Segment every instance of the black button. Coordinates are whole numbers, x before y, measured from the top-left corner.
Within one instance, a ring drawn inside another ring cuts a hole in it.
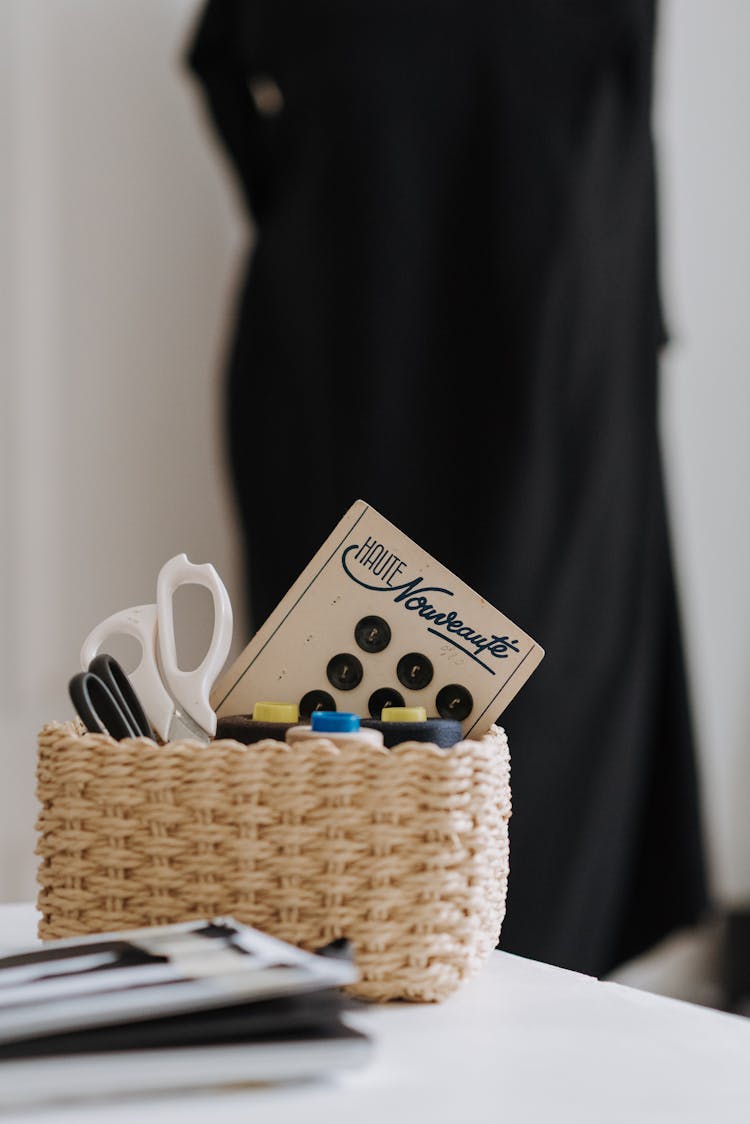
[[[397,675],[400,683],[405,687],[412,690],[419,690],[425,688],[431,681],[433,677],[433,666],[429,658],[422,654],[416,653],[408,653],[399,660],[397,667]]]
[[[383,687],[373,692],[368,701],[368,708],[370,716],[374,719],[380,719],[384,709],[394,706],[401,707],[405,706],[403,697],[395,688]]]
[[[249,79],[247,84],[256,109],[260,116],[266,118],[275,118],[281,113],[284,107],[284,97],[280,87],[274,79],[267,75],[261,74]]]
[[[466,687],[455,684],[451,684],[442,688],[438,693],[436,699],[436,707],[439,714],[442,718],[451,719],[462,721],[470,714],[473,707],[473,697]]]
[[[379,616],[365,616],[355,626],[354,635],[357,645],[364,651],[370,653],[377,653],[383,651],[391,641],[391,631],[387,622]]]
[[[327,692],[323,690],[311,690],[306,693],[299,702],[299,713],[301,718],[309,719],[311,715],[314,711],[336,711],[336,703],[332,696]]]
[[[363,679],[363,666],[356,656],[346,653],[340,653],[332,658],[327,665],[327,677],[332,686],[338,690],[347,691],[356,688]]]

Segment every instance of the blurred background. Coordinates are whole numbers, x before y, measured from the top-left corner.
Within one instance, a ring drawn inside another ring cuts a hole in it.
[[[25,900],[34,897],[35,735],[42,722],[71,714],[66,688],[83,638],[94,624],[116,609],[152,600],[156,575],[164,560],[183,550],[194,562],[213,561],[229,590],[236,612],[236,649],[249,639],[240,546],[221,433],[222,382],[235,288],[251,234],[182,60],[202,4],[193,0],[0,0],[0,454],[1,598],[0,900]],[[747,375],[750,226],[747,219],[750,148],[745,109],[750,93],[745,44],[750,40],[750,8],[744,0],[724,0],[720,13],[701,0],[663,0],[659,11],[654,118],[657,154],[662,286],[670,339],[661,363],[661,431],[697,738],[713,917],[750,908],[750,702],[750,512],[748,508],[750,385]],[[717,994],[718,929],[712,921],[699,932],[680,935],[621,979],[711,1002]],[[200,646],[204,623],[185,644]]]

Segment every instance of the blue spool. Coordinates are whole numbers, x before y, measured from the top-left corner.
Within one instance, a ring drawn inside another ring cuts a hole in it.
[[[311,727],[314,732],[322,733],[357,733],[360,728],[360,720],[358,715],[352,713],[335,711],[314,711],[311,716]]]

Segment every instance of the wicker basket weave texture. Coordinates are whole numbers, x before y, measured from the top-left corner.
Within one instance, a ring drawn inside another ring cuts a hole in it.
[[[38,771],[41,938],[49,939],[225,915],[311,949],[344,935],[354,942],[362,979],[352,990],[370,999],[441,1000],[478,969],[496,943],[504,915],[508,871],[509,759],[506,735],[497,726],[481,740],[462,742],[448,751],[423,743],[406,743],[394,749],[335,747],[324,739],[293,747],[272,740],[248,746],[219,740],[206,747],[185,741],[159,746],[145,739],[117,742],[105,735],[81,734],[73,724],[47,725],[39,735]]]

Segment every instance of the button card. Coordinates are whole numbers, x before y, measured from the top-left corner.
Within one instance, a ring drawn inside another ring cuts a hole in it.
[[[396,697],[409,707],[424,706],[428,716],[460,719],[465,738],[484,735],[538,665],[545,652],[530,637],[361,499],[349,510],[288,593],[233,664],[217,679],[210,702],[219,716],[251,713],[256,701],[271,700],[299,703],[302,717],[319,706],[354,712],[364,716],[371,714],[373,697]]]

